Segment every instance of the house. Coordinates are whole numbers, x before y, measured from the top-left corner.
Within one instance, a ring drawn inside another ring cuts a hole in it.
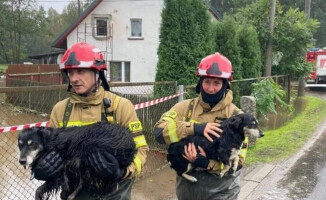
[[[164,0],[141,0],[115,1],[95,0],[79,17],[73,24],[69,27],[52,43],[52,47],[66,49],[75,43],[85,41],[101,49],[107,61],[109,67],[108,74],[108,80],[112,82],[151,82],[155,80],[156,67],[158,60],[157,51],[159,44],[159,38],[161,19],[161,12],[164,5]],[[214,10],[210,9],[213,18],[217,20],[218,16]]]
[[[39,61],[36,63],[41,64],[58,64],[60,61],[62,56],[65,51],[65,49],[55,49],[46,53],[31,55],[28,56],[28,58],[34,61]]]

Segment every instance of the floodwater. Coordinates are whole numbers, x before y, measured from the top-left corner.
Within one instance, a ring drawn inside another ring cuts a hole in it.
[[[314,146],[303,156],[298,160],[294,168],[292,168],[285,180],[282,183],[282,185],[290,185],[289,190],[288,197],[292,199],[314,199],[312,200],[321,199],[325,199],[325,189],[321,190],[320,189],[321,186],[325,186],[326,180],[326,176],[322,176],[326,171],[326,144],[326,131],[314,144]],[[323,194],[319,192],[324,191]]]
[[[326,200],[326,192],[325,188],[326,182],[326,128],[326,123],[324,122],[317,128],[315,133],[311,138],[297,154],[290,158],[280,162],[275,169],[264,182],[268,184],[262,185],[252,198],[256,200],[272,200],[276,199],[287,200]],[[310,91],[306,91],[306,95],[315,96],[326,100],[326,90],[322,89]],[[304,102],[298,103],[304,107]]]
[[[325,185],[326,183],[326,144],[326,132],[324,132],[309,150],[302,156],[298,159],[294,165],[279,182],[275,185],[271,185],[265,193],[265,194],[260,197],[259,200],[272,200],[276,199],[287,200],[324,200],[326,195]],[[276,172],[275,176],[278,176]]]

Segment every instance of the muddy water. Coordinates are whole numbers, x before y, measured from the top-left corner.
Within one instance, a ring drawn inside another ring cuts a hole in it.
[[[285,123],[289,121],[295,117],[295,116],[303,111],[306,105],[306,101],[305,101],[301,99],[297,99],[294,103],[294,112],[288,112],[285,110],[281,110],[277,111],[277,114],[270,114],[267,116],[267,120],[264,116],[259,116],[258,120],[260,124],[260,126],[264,131],[269,130],[277,129],[277,128],[282,126]]]

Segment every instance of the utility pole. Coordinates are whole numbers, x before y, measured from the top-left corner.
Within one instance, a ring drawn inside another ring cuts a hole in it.
[[[305,92],[304,85],[305,87],[305,80],[303,76],[301,76],[300,78],[299,76],[298,85],[298,96],[304,96]],[[305,0],[305,13],[308,18],[310,18],[311,2],[311,0]]]
[[[305,0],[305,12],[308,18],[310,18],[311,3],[311,0]]]
[[[274,26],[275,14],[276,4],[276,0],[271,0],[270,15],[270,20],[269,24],[270,32],[270,37],[268,41],[268,46],[267,46],[265,62],[265,67],[264,76],[271,76],[272,62],[273,44],[273,36]]]
[[[80,0],[78,0],[78,17],[80,14]]]

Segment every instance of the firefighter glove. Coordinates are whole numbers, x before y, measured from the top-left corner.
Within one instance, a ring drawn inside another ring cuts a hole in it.
[[[199,167],[202,168],[207,169],[209,162],[209,160],[204,156],[198,153],[196,158],[194,162],[193,163],[195,167]]]
[[[36,164],[32,171],[34,172],[34,177],[38,180],[46,180],[54,176],[55,175],[63,168],[64,164],[62,157],[59,153],[55,151],[51,151],[50,153],[46,154],[39,159]]]
[[[88,156],[88,160],[95,172],[99,175],[105,178],[108,178],[114,180],[118,180],[122,178],[125,172],[125,170],[120,168],[119,164],[116,158],[111,154],[107,152],[97,152],[99,151],[92,153]]]

